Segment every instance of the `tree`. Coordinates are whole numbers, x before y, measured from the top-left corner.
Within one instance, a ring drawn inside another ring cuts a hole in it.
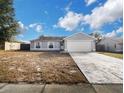
[[[0,42],[11,41],[11,38],[16,35],[18,34],[17,28],[18,26],[18,24],[15,18],[15,15],[13,5],[13,0],[0,0]]]
[[[102,34],[99,32],[94,32],[90,34],[88,34],[94,37],[96,41],[97,44],[102,38]]]

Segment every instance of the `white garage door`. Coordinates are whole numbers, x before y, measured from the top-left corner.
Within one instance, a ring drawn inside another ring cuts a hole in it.
[[[67,50],[70,52],[87,52],[92,50],[91,45],[91,41],[67,41]]]

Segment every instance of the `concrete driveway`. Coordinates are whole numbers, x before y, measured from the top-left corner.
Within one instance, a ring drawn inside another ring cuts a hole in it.
[[[86,77],[90,83],[107,84],[105,83],[109,84],[108,83],[110,84],[113,83],[111,84],[115,83],[117,84],[118,83],[122,84],[123,80],[123,61],[120,59],[115,58],[107,56],[100,54],[98,54],[94,52],[95,53],[70,53],[70,54],[82,72]]]

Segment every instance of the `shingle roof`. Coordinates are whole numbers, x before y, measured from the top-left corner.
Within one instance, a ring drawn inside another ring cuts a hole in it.
[[[32,41],[43,40],[47,40],[51,41],[55,40],[59,41],[63,40],[64,37],[60,37],[52,36],[41,36],[37,39],[31,40]]]
[[[61,40],[65,37],[59,37],[47,36],[40,36],[39,39],[44,40]]]
[[[110,39],[114,41],[121,41],[119,42],[123,41],[123,38],[115,37],[106,37],[103,39]]]
[[[118,42],[119,44],[123,44],[123,38],[115,37],[105,37],[102,39],[107,40],[109,40],[107,39]]]

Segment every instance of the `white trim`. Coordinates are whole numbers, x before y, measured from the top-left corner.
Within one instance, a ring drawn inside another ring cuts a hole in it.
[[[67,41],[72,41],[77,42],[75,41],[85,42],[90,41],[90,42],[94,40],[64,40]]]
[[[42,42],[40,42],[40,48],[44,47],[42,46]]]
[[[45,51],[50,50],[60,50],[60,48],[38,48],[40,49],[36,48],[30,48],[30,50],[38,50],[36,51],[43,50],[47,50]]]

